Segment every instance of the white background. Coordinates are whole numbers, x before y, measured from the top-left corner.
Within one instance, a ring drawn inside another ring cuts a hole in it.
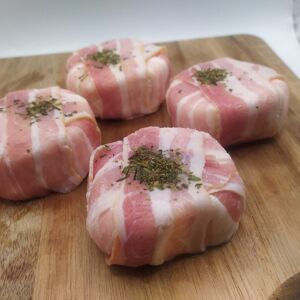
[[[0,0],[0,57],[7,57],[70,51],[97,42],[119,37],[136,37],[145,41],[165,41],[242,33],[254,34],[264,39],[295,73],[300,77],[300,47],[293,26],[293,0],[195,0],[191,1],[177,0],[155,0],[149,1],[127,0],[89,0],[85,1],[73,0]]]

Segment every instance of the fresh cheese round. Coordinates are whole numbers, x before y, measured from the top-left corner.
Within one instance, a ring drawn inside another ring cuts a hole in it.
[[[72,92],[55,87],[41,89],[23,90],[8,93],[4,98],[0,99],[0,198],[12,200],[22,200],[45,195],[52,191],[66,193],[78,186],[88,173],[89,159],[92,152],[100,143],[100,132],[92,112],[86,100]]]
[[[105,119],[129,119],[152,113],[158,110],[159,106],[164,100],[170,77],[170,63],[164,47],[148,44],[132,39],[121,39],[109,41],[78,50],[69,57],[66,67],[66,87],[86,98],[96,116]]]
[[[131,266],[158,265],[181,254],[204,252],[208,247],[228,242],[236,231],[244,209],[244,185],[230,156],[218,142],[207,133],[191,129],[147,127],[134,132],[120,141],[98,147],[91,156],[87,198],[87,229],[92,239],[105,254],[107,263]]]

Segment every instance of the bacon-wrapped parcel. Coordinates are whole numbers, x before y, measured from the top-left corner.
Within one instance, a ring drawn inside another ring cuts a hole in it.
[[[0,198],[12,200],[23,200],[46,195],[52,191],[63,193],[69,192],[81,183],[88,173],[90,155],[95,148],[100,145],[101,137],[96,121],[88,103],[84,98],[69,91],[56,87],[50,87],[42,89],[28,89],[8,93],[4,98],[0,99]]]
[[[282,127],[288,111],[288,88],[282,76],[269,67],[228,58],[219,58],[208,62],[197,64],[177,74],[172,81],[166,95],[167,107],[173,126],[196,129],[210,133],[215,138],[224,146],[256,140],[274,136]]]
[[[165,47],[149,44],[145,44],[137,40],[128,38],[122,39],[112,40],[75,51],[69,58],[66,65],[66,87],[71,90],[83,96],[89,103],[96,117],[104,119],[130,119],[152,113],[156,111],[164,100],[166,91],[170,80],[170,62]]]
[[[236,231],[244,209],[244,185],[230,156],[218,142],[207,133],[191,129],[148,127],[139,130],[119,141],[98,147],[91,156],[87,198],[87,229],[92,239],[105,254],[107,263],[137,267],[145,264],[159,265],[181,254],[203,252],[210,246],[218,245],[230,240]]]

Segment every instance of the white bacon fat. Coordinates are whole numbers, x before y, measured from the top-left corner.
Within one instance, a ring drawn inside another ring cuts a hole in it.
[[[236,231],[244,209],[244,185],[229,154],[209,134],[192,129],[147,127],[139,130],[120,141],[99,147],[93,152],[90,162],[90,168],[87,197],[87,229],[91,237],[106,256],[107,263],[131,266],[138,266],[146,264],[157,265],[169,260],[180,254],[204,252],[209,246],[217,245],[229,241]],[[128,160],[137,148],[143,146],[160,150],[180,149],[183,154],[182,159],[192,173],[202,179],[202,188],[196,187],[193,182],[185,189],[179,190],[167,188],[162,190],[156,189],[150,191],[142,184],[130,177],[120,181],[123,176],[122,169],[128,164]]]
[[[236,60],[229,58],[220,58],[209,62],[197,64],[182,72],[175,76],[168,89],[166,96],[168,111],[172,121],[173,126],[198,129],[209,133],[214,137],[223,145],[227,145],[245,142],[273,136],[282,128],[288,109],[288,89],[283,77],[273,70],[265,66]],[[224,81],[219,82],[215,85],[202,84],[194,77],[195,71],[209,68],[213,69],[215,68],[227,70],[228,74]]]
[[[88,172],[89,158],[93,150],[100,145],[100,131],[87,101],[72,92],[55,87],[49,88],[17,91],[8,93],[4,98],[0,99],[0,198],[12,200],[22,200],[45,195],[51,191],[65,193],[74,189],[86,176]],[[54,98],[59,109],[51,110],[39,116],[38,120],[32,118],[26,111],[31,104],[49,100]]]
[[[170,63],[164,47],[148,44],[144,44],[139,41],[132,39],[120,39],[106,42],[88,47],[75,52],[69,57],[66,67],[66,84],[67,88],[81,95],[88,100],[92,109],[96,116],[105,119],[129,119],[155,112],[164,100],[170,77]],[[116,64],[103,64],[91,61],[88,57],[104,50],[113,50],[115,54],[119,55],[120,61]]]

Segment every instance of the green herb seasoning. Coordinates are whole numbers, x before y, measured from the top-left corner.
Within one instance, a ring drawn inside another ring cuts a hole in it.
[[[213,68],[206,68],[208,69],[196,70],[193,76],[202,84],[211,85],[217,85],[218,82],[225,80],[226,76],[227,78],[228,73],[225,69]]]
[[[75,109],[74,111],[66,113],[64,113],[64,116],[67,117],[71,117],[76,114],[77,114],[77,112]]]
[[[106,65],[115,65],[119,63],[120,63],[120,57],[116,52],[115,54],[115,49],[104,49],[103,51],[94,53],[87,56],[87,59],[93,60],[101,64]]]
[[[136,150],[134,154],[130,158],[127,166],[123,168],[122,173],[125,175],[116,181],[121,181],[127,178],[131,175],[133,179],[145,184],[150,191],[156,188],[162,190],[166,188],[181,190],[188,187],[191,182],[196,182],[195,186],[200,189],[201,185],[201,178],[194,175],[182,161],[182,154],[178,148],[175,152],[173,149],[165,151],[159,150],[155,150],[142,146]]]
[[[81,81],[83,81],[88,77],[88,73],[83,73],[82,75],[77,78]]]
[[[111,150],[111,147],[109,145],[105,144],[102,146],[107,150]]]
[[[46,116],[50,112],[54,110],[61,110],[61,104],[59,100],[55,98],[50,98],[49,100],[35,101],[28,103],[25,109],[25,113],[23,114],[19,114],[26,118],[30,118],[31,120],[31,124],[40,121],[42,116]]]

